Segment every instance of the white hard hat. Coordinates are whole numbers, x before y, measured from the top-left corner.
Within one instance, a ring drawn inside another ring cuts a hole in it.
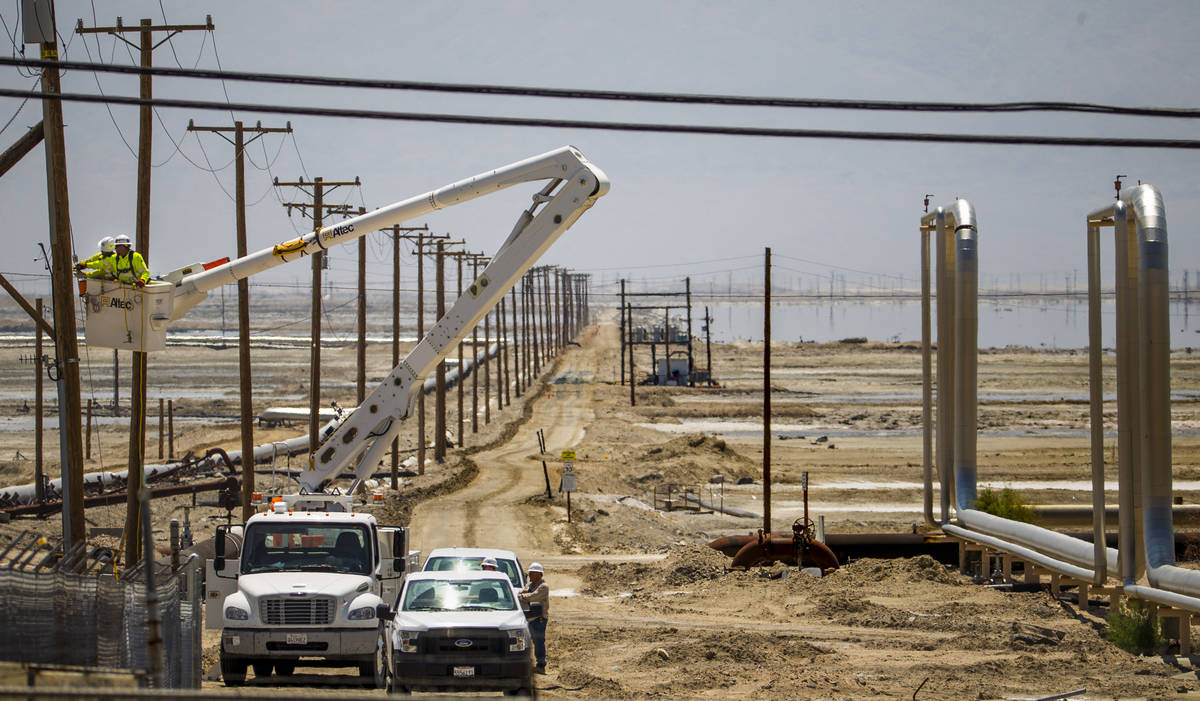
[[[114,242],[114,246],[118,246],[122,245],[129,246],[131,245],[131,239],[126,235],[122,234],[115,237]]]
[[[495,558],[489,556],[483,559],[481,563],[481,567],[488,566],[497,567],[497,562]]]
[[[529,567],[529,572],[533,572],[542,573],[544,572],[543,567],[540,563],[534,561]]]
[[[98,243],[98,247],[101,252],[108,253],[113,252],[115,248],[115,241],[114,237],[108,236],[101,239]]]

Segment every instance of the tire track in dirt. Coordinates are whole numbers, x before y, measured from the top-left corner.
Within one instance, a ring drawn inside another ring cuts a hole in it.
[[[527,562],[556,551],[551,531],[545,525],[542,507],[526,503],[531,497],[544,492],[545,481],[537,453],[537,429],[544,429],[548,463],[556,460],[560,450],[576,445],[583,438],[587,425],[595,418],[592,406],[593,389],[589,384],[571,384],[572,392],[555,391],[557,385],[550,385],[541,395],[531,399],[532,411],[510,439],[501,445],[472,456],[479,469],[476,478],[463,489],[414,506],[411,522],[414,545],[426,552],[439,547],[493,547],[513,550]],[[568,347],[562,354],[557,375],[595,376],[602,339],[590,335],[580,347]],[[600,327],[611,334],[615,330],[610,326]]]

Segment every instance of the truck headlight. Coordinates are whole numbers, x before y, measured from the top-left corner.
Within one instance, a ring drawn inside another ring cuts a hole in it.
[[[406,653],[414,653],[418,652],[418,637],[419,633],[415,631],[401,631],[399,635],[399,645],[397,649],[401,652]]]
[[[508,652],[525,652],[528,648],[528,640],[523,631],[518,629],[512,629],[507,631],[509,639]]]
[[[374,619],[376,615],[375,609],[372,607],[361,607],[350,611],[347,617],[348,619],[353,621],[368,620]]]
[[[224,615],[227,620],[248,620],[250,616],[249,612],[237,606],[229,606],[225,608]]]

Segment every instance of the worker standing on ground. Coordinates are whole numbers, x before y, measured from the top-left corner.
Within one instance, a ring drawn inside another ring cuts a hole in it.
[[[497,571],[497,562],[494,558],[489,556],[484,558],[481,562],[481,569],[487,571]]]
[[[114,265],[118,281],[128,284],[133,284],[143,288],[149,279],[149,271],[141,254],[132,250],[130,238],[126,235],[118,235],[114,241],[116,252]]]
[[[541,613],[538,617],[529,619],[528,624],[533,639],[536,665],[535,672],[539,674],[545,674],[546,660],[545,636],[548,620],[549,588],[544,579],[543,567],[540,563],[534,562],[529,567],[529,581],[522,591],[517,595],[523,604],[541,603]]]
[[[116,279],[115,270],[113,266],[115,259],[115,238],[110,236],[102,239],[98,242],[99,252],[92,256],[78,263],[74,267],[75,271],[90,279]]]

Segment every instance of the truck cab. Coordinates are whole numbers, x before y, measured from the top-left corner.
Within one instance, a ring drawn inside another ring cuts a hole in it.
[[[238,560],[224,558],[225,534],[218,528],[217,555],[209,564],[207,625],[221,628],[221,671],[226,686],[244,684],[247,668],[252,667],[257,678],[272,674],[291,675],[297,666],[355,667],[365,683],[382,687],[383,673],[377,609],[380,603],[396,599],[406,573],[416,569],[420,553],[407,551],[407,529],[379,527],[374,514],[353,511],[349,497],[311,496],[279,498],[267,512],[254,515],[239,529],[243,544]]]

